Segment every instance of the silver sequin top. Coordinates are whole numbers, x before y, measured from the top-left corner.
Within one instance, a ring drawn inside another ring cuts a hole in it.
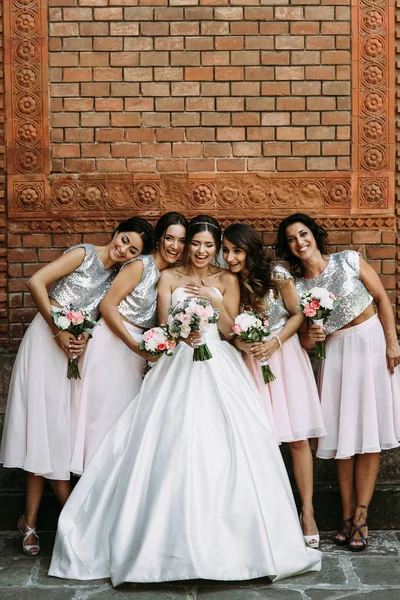
[[[331,254],[327,265],[325,269],[318,277],[311,279],[298,278],[295,282],[297,291],[300,296],[306,291],[314,287],[322,287],[333,293],[340,302],[339,306],[332,311],[326,322],[326,333],[329,334],[344,327],[361,314],[372,302],[373,298],[365,286],[360,279],[360,253],[353,251],[348,250],[337,253]]]
[[[80,308],[84,308],[89,311],[91,320],[97,319],[99,315],[99,307],[100,303],[119,270],[116,264],[107,270],[98,256],[94,246],[90,244],[79,244],[66,250],[65,253],[78,248],[85,248],[85,257],[81,265],[74,271],[66,275],[53,283],[49,291],[49,297],[54,299],[62,306],[66,306],[70,304]]]
[[[284,326],[290,316],[284,303],[280,292],[280,288],[287,280],[293,280],[293,278],[289,272],[281,265],[275,265],[271,272],[271,279],[277,283],[277,289],[270,289],[265,296],[265,303],[267,308],[270,331],[274,331],[279,329]]]
[[[138,326],[146,329],[154,326],[156,322],[157,298],[157,284],[160,276],[160,272],[157,267],[152,255],[143,255],[125,263],[122,268],[133,261],[140,260],[143,264],[143,273],[140,281],[125,299],[118,305],[118,311],[130,322]]]

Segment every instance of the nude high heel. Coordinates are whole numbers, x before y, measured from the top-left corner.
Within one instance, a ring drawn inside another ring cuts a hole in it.
[[[25,520],[25,516],[23,514],[18,521],[17,526],[19,530],[23,536],[22,549],[23,553],[28,555],[35,556],[40,552],[39,537],[37,534],[36,529],[28,526]],[[34,535],[37,540],[37,544],[29,545],[23,544],[30,535]],[[22,522],[22,528],[21,525],[21,520]]]

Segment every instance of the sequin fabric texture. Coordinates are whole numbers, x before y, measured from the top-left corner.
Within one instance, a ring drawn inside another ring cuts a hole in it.
[[[83,262],[76,270],[54,282],[49,291],[49,297],[54,299],[62,306],[66,306],[72,304],[77,307],[86,309],[90,314],[90,318],[94,320],[98,318],[99,314],[99,306],[101,301],[119,270],[119,266],[115,265],[107,270],[98,256],[94,246],[90,244],[80,244],[65,250],[68,252],[77,248],[84,248],[86,253]]]
[[[156,322],[157,298],[157,290],[156,286],[160,276],[160,272],[157,267],[152,255],[143,255],[124,264],[122,268],[134,261],[139,260],[143,262],[143,272],[141,280],[128,296],[119,304],[118,311],[130,322],[140,327],[147,328],[153,327]]]
[[[271,272],[271,279],[276,283],[277,287],[276,289],[270,289],[265,296],[265,301],[267,309],[270,328],[270,331],[274,331],[283,327],[291,315],[287,310],[279,290],[286,281],[294,279],[287,270],[281,265],[275,265]]]
[[[348,250],[342,252],[331,254],[327,265],[325,269],[318,277],[311,279],[307,279],[301,278],[295,279],[295,283],[297,291],[300,296],[309,289],[316,287],[321,287],[326,289],[333,293],[340,302],[338,307],[332,311],[326,322],[326,333],[330,334],[348,324],[361,314],[372,302],[373,298],[365,286],[360,279],[360,254],[354,251]]]

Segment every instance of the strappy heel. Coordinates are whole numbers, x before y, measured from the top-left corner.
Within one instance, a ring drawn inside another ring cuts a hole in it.
[[[341,528],[338,531],[333,540],[337,546],[344,546],[349,544],[352,528],[353,520],[354,516],[343,520]],[[345,539],[340,539],[336,536],[342,535]]]
[[[368,537],[363,536],[361,532],[361,528],[368,527],[367,521],[363,521],[365,522],[361,525],[355,525],[353,522],[353,531],[350,537],[349,542],[349,549],[353,552],[359,552],[363,551],[367,548],[368,542]],[[361,538],[353,539],[357,532]]]
[[[318,531],[316,534],[308,535],[303,535],[304,540],[307,547],[315,549],[319,548],[320,540],[320,535]],[[300,522],[302,528],[302,513],[300,513]]]
[[[28,526],[25,519],[23,514],[18,521],[17,526],[19,530],[23,536],[22,549],[23,553],[28,555],[35,556],[40,552],[39,537],[37,534],[36,529]],[[29,545],[25,545],[24,541],[25,542],[30,535],[34,535],[37,540],[37,544]],[[20,526],[21,520],[23,521],[23,525],[25,530]]]

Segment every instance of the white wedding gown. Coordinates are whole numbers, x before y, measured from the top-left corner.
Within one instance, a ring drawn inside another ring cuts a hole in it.
[[[179,343],[172,357],[163,356],[145,378],[140,392],[108,432],[61,513],[49,575],[58,577],[85,580],[110,577],[114,586],[127,582],[157,582],[188,579],[241,580],[267,576],[274,580],[321,568],[321,553],[305,546],[286,470],[276,441],[264,411],[254,382],[238,351],[221,339],[216,325],[209,325],[204,337],[214,358],[204,362],[192,362],[193,351],[186,343]],[[173,303],[186,297],[183,288],[177,288],[173,294]]]

